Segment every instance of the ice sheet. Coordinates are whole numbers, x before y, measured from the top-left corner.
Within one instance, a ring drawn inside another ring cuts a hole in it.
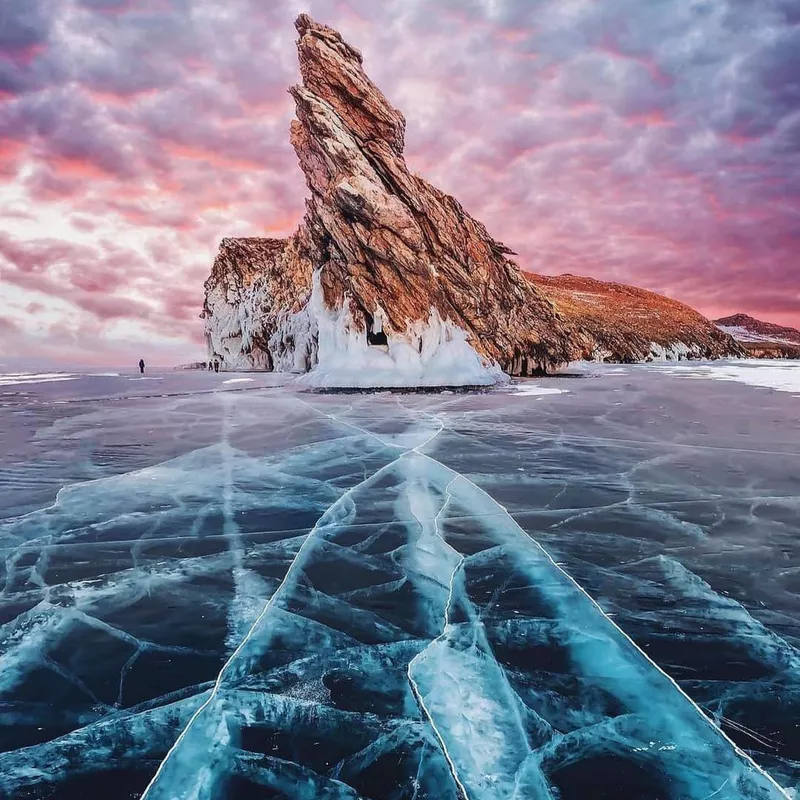
[[[508,390],[446,395],[319,395],[266,384],[258,375],[244,390],[213,374],[163,376],[163,390],[102,396],[98,383],[45,384],[6,402],[8,427],[0,430],[7,464],[0,476],[7,517],[0,530],[3,570],[0,639],[0,794],[34,797],[112,796],[119,786],[151,798],[265,796],[375,798],[540,797],[777,798],[800,782],[798,623],[800,433],[792,396],[719,381],[692,381],[638,366],[621,375],[537,380],[535,406]],[[35,436],[19,435],[35,419]]]

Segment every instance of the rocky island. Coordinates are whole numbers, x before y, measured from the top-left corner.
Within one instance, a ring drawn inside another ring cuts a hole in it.
[[[526,274],[512,258],[513,251],[493,238],[456,200],[409,171],[403,157],[405,120],[364,73],[361,53],[343,40],[339,33],[303,14],[296,21],[301,84],[289,89],[297,107],[290,137],[309,191],[304,219],[289,239],[249,238],[223,239],[208,280],[203,313],[209,356],[220,360],[224,369],[308,372],[307,383],[326,386],[485,385],[507,376],[546,374],[571,361],[585,359],[626,362],[664,358],[713,358],[745,355],[733,337],[690,308],[648,291],[571,276],[551,277]]]

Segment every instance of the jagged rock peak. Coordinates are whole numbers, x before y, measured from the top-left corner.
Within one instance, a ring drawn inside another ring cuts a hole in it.
[[[310,192],[304,224],[314,245],[326,307],[336,309],[348,305],[353,327],[362,330],[380,312],[387,332],[405,337],[410,327],[427,324],[432,313],[462,329],[477,352],[509,369],[531,371],[563,363],[578,351],[571,346],[566,328],[537,289],[522,278],[517,265],[505,258],[512,251],[497,241],[451,197],[409,171],[402,156],[405,120],[365,74],[361,55],[335,32],[303,15],[298,20],[298,50],[303,84],[291,90],[297,106],[297,120],[292,124],[291,138]]]
[[[340,33],[311,19],[307,14],[301,14],[294,23],[300,35],[297,45],[300,68],[303,86],[290,89],[297,102],[305,91],[310,92],[333,109],[350,133],[364,146],[372,140],[379,140],[389,145],[395,153],[401,154],[404,148],[405,120],[401,113],[394,108],[363,70],[363,57],[359,50],[344,41]]]
[[[307,34],[313,34],[338,46],[351,57],[361,63],[363,59],[362,55],[358,49],[345,42],[338,31],[314,20],[307,13],[302,13],[295,19],[295,27],[301,39]]]

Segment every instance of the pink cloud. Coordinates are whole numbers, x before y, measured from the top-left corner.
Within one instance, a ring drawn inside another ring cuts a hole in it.
[[[405,4],[377,4],[364,0],[309,0],[309,13],[336,27],[364,53],[366,68],[406,116],[409,166],[456,197],[499,239],[517,251],[522,268],[551,273],[570,272],[623,281],[667,293],[712,315],[741,311],[799,326],[797,212],[800,203],[793,84],[797,31],[758,3],[730,6],[730,25],[718,30],[712,20],[615,0],[587,5],[511,0],[492,5],[454,0],[417,0]],[[304,184],[287,138],[292,102],[285,89],[298,80],[294,50],[293,3],[244,0],[220,16],[212,0],[197,0],[192,15],[167,0],[29,0],[25,19],[0,31],[0,181],[25,176],[15,214],[42,219],[41,234],[24,242],[14,235],[21,217],[0,215],[0,267],[35,329],[47,297],[70,304],[82,338],[92,332],[102,348],[104,325],[121,320],[155,343],[174,335],[184,341],[186,361],[198,355],[202,283],[220,237],[230,235],[289,235],[303,214]],[[91,246],[54,238],[45,220],[60,214],[82,242],[95,232]],[[137,241],[149,257],[105,247],[101,241]],[[88,30],[104,45],[89,52],[80,43]]]

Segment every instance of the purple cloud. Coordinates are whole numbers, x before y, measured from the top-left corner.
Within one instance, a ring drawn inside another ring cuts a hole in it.
[[[519,253],[521,267],[549,273],[570,272],[635,283],[691,303],[709,315],[743,311],[800,326],[800,291],[797,280],[800,165],[800,14],[793,0],[642,3],[638,0],[586,3],[462,0],[310,0],[305,11],[337,28],[364,53],[366,70],[407,118],[407,155],[410,167],[455,196],[499,238]],[[289,1],[232,0],[223,9],[213,0],[185,4],[150,0],[7,0],[0,9],[0,173],[11,199],[0,213],[0,268],[15,302],[34,330],[40,313],[24,311],[31,303],[73,307],[76,319],[102,341],[109,324],[122,321],[154,342],[183,340],[187,359],[196,355],[203,281],[221,236],[290,234],[302,215],[304,185],[287,138],[293,105],[285,89],[298,80],[292,21],[299,8]]]

